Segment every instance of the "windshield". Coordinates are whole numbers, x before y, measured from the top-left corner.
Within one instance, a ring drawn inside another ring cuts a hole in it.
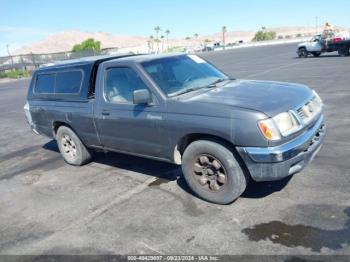
[[[311,38],[310,42],[315,42],[320,40],[321,39],[321,35],[316,35]]]
[[[166,95],[170,97],[182,94],[191,91],[206,87],[229,79],[227,76],[201,58],[195,55],[180,55],[177,56],[162,58],[142,63],[142,65],[146,71],[162,90]]]

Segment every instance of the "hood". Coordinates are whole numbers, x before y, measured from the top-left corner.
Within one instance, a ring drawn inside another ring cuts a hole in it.
[[[210,103],[214,103],[219,105],[223,105],[244,108],[262,112],[271,117],[299,106],[312,97],[312,91],[305,85],[278,82],[264,81],[242,80],[234,80],[229,83],[221,87],[213,88],[212,90],[201,93],[191,93],[192,97],[187,97],[187,99],[195,102]]]
[[[308,44],[310,42],[301,42],[303,43],[299,43],[298,46],[298,47],[302,47]]]

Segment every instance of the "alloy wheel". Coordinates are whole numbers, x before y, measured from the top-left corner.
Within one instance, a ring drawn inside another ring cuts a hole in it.
[[[227,182],[227,174],[225,169],[221,162],[216,158],[208,154],[203,154],[195,158],[194,165],[193,169],[195,178],[195,179],[203,188],[212,192],[217,192],[223,189]]]

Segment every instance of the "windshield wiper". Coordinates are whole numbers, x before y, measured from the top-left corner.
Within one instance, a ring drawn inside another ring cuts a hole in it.
[[[175,92],[170,95],[171,97],[180,95],[194,91],[204,88],[206,87],[191,87],[193,88],[189,88],[182,90],[178,90],[180,91]]]
[[[212,83],[211,83],[208,85],[203,86],[199,87],[195,87],[189,88],[175,92],[170,95],[171,97],[180,95],[191,92],[195,91],[200,89],[209,88],[217,87],[217,84],[227,81],[233,80],[235,79],[227,78],[221,78],[219,79],[218,79]]]
[[[217,87],[217,86],[219,83],[231,80],[234,80],[230,78],[221,78],[219,79],[218,79],[212,83],[206,86],[206,87],[210,88],[211,87]]]

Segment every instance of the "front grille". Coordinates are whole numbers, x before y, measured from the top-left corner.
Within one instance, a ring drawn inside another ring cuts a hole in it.
[[[311,147],[320,140],[321,135],[324,133],[325,129],[325,125],[323,124],[318,130],[316,134],[314,136],[309,142],[308,146],[305,148],[304,152],[308,152]]]
[[[309,101],[297,109],[296,112],[299,118],[304,124],[310,121],[321,111],[322,107],[322,103],[316,96]]]
[[[302,119],[306,118],[305,117],[304,113],[303,112],[302,108],[299,108],[297,111],[298,116]]]

